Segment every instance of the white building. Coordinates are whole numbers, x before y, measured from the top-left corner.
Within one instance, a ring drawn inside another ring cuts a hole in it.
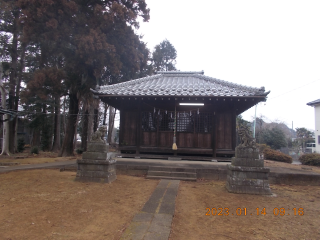
[[[314,107],[315,113],[315,134],[316,152],[319,153],[320,153],[320,99],[307,103],[307,105],[312,106]]]

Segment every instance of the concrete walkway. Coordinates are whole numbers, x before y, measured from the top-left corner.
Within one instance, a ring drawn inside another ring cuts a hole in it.
[[[175,209],[175,199],[177,194],[180,181],[178,180],[161,180],[149,199],[146,203],[141,211],[135,215],[131,223],[127,229],[126,229],[121,238],[123,240],[168,240],[170,234],[171,226],[172,221]]]
[[[67,161],[63,161],[46,163],[36,164],[21,165],[17,165],[5,167],[1,167],[0,169],[0,173],[8,172],[12,171],[23,170],[37,169],[48,168],[64,168],[65,166],[69,166],[73,165],[76,166],[76,160],[69,160]]]

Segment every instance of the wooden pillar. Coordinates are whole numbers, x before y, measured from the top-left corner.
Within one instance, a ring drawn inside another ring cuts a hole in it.
[[[193,129],[193,137],[194,135],[193,140],[192,146],[193,148],[197,148],[199,147],[198,144],[198,134],[196,130],[196,121],[197,123],[196,119],[197,115],[195,115]],[[193,112],[192,114],[194,114]]]
[[[157,110],[155,114],[156,114],[156,127],[157,125],[156,134],[156,147],[159,148],[160,146],[160,139],[159,124],[159,118],[158,111],[160,110]]]
[[[179,148],[178,142],[177,125],[177,107],[176,103],[177,105],[176,99],[178,98],[175,98],[174,103],[174,118],[175,116],[174,127],[175,131],[176,143],[179,150]],[[178,150],[173,150],[173,155],[176,156],[177,156],[177,152]]]
[[[125,117],[124,110],[120,110],[120,124],[119,128],[120,126],[119,131],[119,146],[121,147],[123,145],[124,139],[124,126],[125,120],[124,115]]]
[[[216,141],[217,125],[217,113],[214,112],[216,111],[213,111],[214,115],[213,113],[212,122],[212,137],[211,135],[212,139],[211,141],[212,145],[213,155],[212,155],[215,159],[216,155],[216,145],[217,147]]]
[[[139,98],[138,103],[138,110],[136,124],[136,154],[139,155],[140,153],[141,137],[141,115],[142,117],[141,112],[141,101]]]

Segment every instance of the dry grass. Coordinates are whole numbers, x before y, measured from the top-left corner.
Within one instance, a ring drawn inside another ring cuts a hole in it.
[[[191,239],[189,240],[206,239],[313,239],[320,239],[320,186],[281,186],[277,185],[271,186],[271,190],[277,196],[264,196],[228,193],[225,187],[225,182],[213,181],[206,181],[202,182],[181,182],[176,202],[176,208],[173,223],[173,227],[170,239],[178,240]],[[283,216],[276,210],[277,215],[273,213],[275,208],[285,208],[285,214]],[[216,215],[212,215],[212,207],[218,210]],[[266,214],[261,214],[261,210],[266,209]],[[221,208],[221,215],[219,215],[219,208]],[[257,208],[259,208],[259,215],[257,215]],[[302,208],[304,215],[300,215]],[[237,208],[242,210],[237,212]],[[229,214],[226,213],[228,208]]]
[[[158,183],[156,180],[148,180],[139,177],[123,176],[118,176],[118,179],[111,184],[89,183],[85,183],[75,182],[75,173],[69,172],[60,172],[57,170],[29,170],[0,174],[0,213],[0,239],[118,239],[135,214],[140,210],[148,199]]]
[[[135,214],[141,209],[159,182],[155,180],[148,180],[143,178],[119,175],[117,180],[111,184],[87,183],[74,182],[75,172],[60,172],[56,170],[29,170],[0,174],[0,239],[119,239],[122,233],[128,225]],[[176,202],[176,208],[170,239],[320,239],[320,186],[296,186],[272,185],[271,190],[277,197],[234,194],[228,193],[225,188],[225,182],[209,181],[200,182],[181,182]],[[2,157],[0,161],[18,161],[27,164],[69,160],[65,158],[57,158],[41,154],[23,159],[6,158]],[[303,166],[266,160],[265,167],[281,167],[299,169]],[[213,216],[206,208],[229,208],[230,214],[221,216]],[[272,213],[275,208],[286,208],[286,215],[282,216]],[[267,210],[265,215],[256,216],[256,208]],[[304,215],[300,216],[298,210],[294,216],[294,209],[303,208]],[[242,208],[242,216],[237,216],[236,208]],[[312,171],[320,172],[320,167],[312,167]],[[243,215],[246,207],[247,215]]]
[[[301,170],[306,167],[310,169],[311,168],[313,169],[310,172],[320,173],[320,167],[318,166],[313,166],[299,165],[287,163],[274,161],[270,160],[265,160],[264,162],[265,167],[281,167],[289,169]]]

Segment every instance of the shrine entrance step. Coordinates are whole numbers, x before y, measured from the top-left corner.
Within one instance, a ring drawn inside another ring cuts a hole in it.
[[[164,179],[177,180],[192,181],[196,181],[197,177],[196,170],[191,168],[179,168],[161,167],[154,166],[149,168],[146,178],[153,179]]]

